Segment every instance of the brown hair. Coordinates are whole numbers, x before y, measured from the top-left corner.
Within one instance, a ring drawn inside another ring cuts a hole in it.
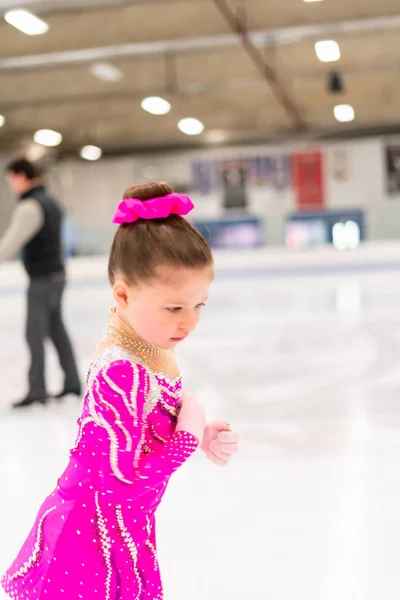
[[[24,174],[28,180],[33,180],[39,177],[42,173],[38,166],[25,158],[21,157],[14,160],[7,165],[6,170],[9,173],[20,174]]]
[[[213,264],[211,249],[204,238],[193,225],[184,218],[178,215],[171,215],[167,218],[147,220],[140,219],[133,223],[123,224],[119,226],[114,238],[109,259],[108,271],[110,283],[114,285],[116,273],[121,273],[130,284],[146,281],[156,276],[156,270],[158,266],[167,266],[191,268],[204,268]],[[167,183],[153,183],[129,188],[124,193],[123,199],[136,198],[143,201],[173,193],[172,187]]]

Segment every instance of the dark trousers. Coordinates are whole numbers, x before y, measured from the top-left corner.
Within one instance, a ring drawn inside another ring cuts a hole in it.
[[[31,357],[31,364],[29,372],[29,396],[34,398],[41,397],[46,397],[47,393],[45,381],[45,354],[44,341],[46,337],[52,341],[58,354],[60,363],[65,375],[64,387],[73,390],[79,390],[80,382],[72,346],[64,325],[62,317],[62,299],[66,282],[64,273],[58,273],[43,277],[32,278],[28,289],[27,300],[27,317],[26,338],[29,346]]]

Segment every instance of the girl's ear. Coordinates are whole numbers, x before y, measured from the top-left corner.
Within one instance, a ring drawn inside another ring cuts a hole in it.
[[[129,288],[128,284],[122,279],[115,280],[113,287],[113,295],[117,305],[119,308],[124,310],[128,307]]]

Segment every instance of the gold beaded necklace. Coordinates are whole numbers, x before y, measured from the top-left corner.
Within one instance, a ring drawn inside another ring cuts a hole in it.
[[[139,358],[153,370],[163,372],[172,377],[179,376],[179,371],[172,350],[165,350],[158,347],[145,341],[119,316],[115,308],[111,310],[111,316],[110,321],[106,328],[105,335],[102,342],[107,345],[111,343],[124,348]]]

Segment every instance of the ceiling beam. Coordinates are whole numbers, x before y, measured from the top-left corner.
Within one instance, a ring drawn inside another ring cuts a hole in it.
[[[122,91],[89,93],[86,92],[78,94],[58,96],[47,96],[42,98],[30,99],[21,99],[5,102],[0,101],[0,107],[1,111],[11,113],[23,109],[42,108],[74,104],[97,103],[106,103],[114,101],[129,101],[140,99],[150,95],[165,95],[165,87],[159,87],[155,86],[148,90],[142,89],[127,89]],[[194,87],[190,84],[177,86],[171,94],[176,97],[187,97],[208,94],[220,90],[234,90],[246,88],[250,85],[255,85],[260,84],[260,79],[255,76],[250,77],[233,78],[210,83],[198,84]]]
[[[235,14],[225,0],[214,0],[216,6],[232,30],[239,38],[245,50],[262,76],[268,84],[276,98],[285,111],[295,130],[301,130],[305,129],[305,124],[303,121],[298,108],[278,77],[277,73],[253,43],[249,35],[248,30],[241,18]]]
[[[76,10],[103,8],[115,8],[133,4],[134,3],[143,3],[150,0],[24,0],[23,4],[23,8],[31,10],[40,15],[49,14],[56,14],[62,12],[68,12]],[[0,0],[0,12],[6,13],[9,10],[21,8],[21,0]],[[163,0],[151,0],[154,2],[159,2]]]
[[[52,52],[30,55],[0,58],[0,71],[30,70],[65,65],[88,63],[99,60],[108,60],[135,57],[158,56],[168,53],[182,54],[236,47],[241,43],[238,34],[222,34],[213,36],[185,38],[181,39],[112,45],[61,52]],[[360,35],[370,33],[376,33],[400,29],[400,15],[397,16],[344,21],[315,25],[295,26],[277,29],[249,31],[248,36],[251,43],[258,48],[274,47],[298,42],[306,40],[315,40],[322,36],[327,37],[337,35]]]
[[[141,99],[150,95],[165,95],[166,91],[165,87],[154,86],[148,89],[129,89],[110,92],[101,92],[91,93],[85,92],[77,94],[58,96],[47,95],[46,97],[31,99],[20,98],[10,101],[3,102],[0,97],[0,111],[11,113],[28,108],[35,108],[40,109],[48,107],[61,106],[73,104],[98,103],[106,103],[114,101],[129,101]],[[209,94],[222,90],[239,90],[260,84],[260,79],[256,76],[229,78],[202,84],[182,84],[178,86],[170,93],[175,97],[188,97]],[[341,68],[340,73],[344,78],[379,73],[400,73],[400,62],[379,64],[366,66]],[[301,69],[289,70],[285,69],[285,79],[293,81],[308,80],[326,80],[327,73],[308,69]]]

